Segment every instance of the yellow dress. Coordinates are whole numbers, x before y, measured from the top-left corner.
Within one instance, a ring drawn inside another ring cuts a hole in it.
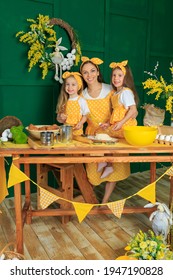
[[[97,130],[99,126],[99,123],[103,123],[110,119],[111,106],[110,99],[112,95],[112,94],[111,90],[109,92],[105,98],[97,99],[87,99],[85,95],[84,97],[87,101],[90,112],[90,115],[87,122],[88,122],[88,126],[86,130],[86,133],[90,135],[94,135]],[[88,163],[90,164],[86,164],[87,177],[91,184],[96,186],[97,185],[101,184],[103,182],[114,182],[122,180],[126,178],[130,175],[130,164],[128,163],[115,163],[113,164],[114,172],[104,178],[100,178],[102,172],[97,172],[98,164],[96,163]],[[103,133],[105,133],[105,130],[103,130]],[[100,130],[99,128],[99,132],[101,132]]]
[[[117,94],[113,94],[111,97],[111,102],[113,110],[110,120],[110,123],[111,125],[109,129],[109,134],[111,137],[120,138],[124,138],[123,128],[126,126],[136,126],[137,124],[137,123],[136,119],[130,119],[124,124],[120,130],[116,131],[112,130],[112,127],[115,122],[119,122],[120,121],[124,118],[127,111],[127,110],[124,106],[124,105],[120,103],[120,97],[122,93],[123,92],[121,92]]]
[[[67,116],[66,123],[64,123],[72,126],[75,126],[81,119],[82,117],[80,107],[79,101],[78,103],[80,97],[78,97],[77,100],[70,100],[70,99],[67,101],[65,113]],[[79,135],[83,134],[83,128],[82,128],[78,130],[74,130],[73,133],[75,135]]]

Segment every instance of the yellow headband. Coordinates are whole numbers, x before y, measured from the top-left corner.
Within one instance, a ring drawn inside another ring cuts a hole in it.
[[[82,63],[80,67],[81,70],[82,65],[86,62],[91,62],[97,66],[98,68],[98,65],[102,64],[103,62],[104,61],[98,58],[93,58],[89,59],[88,57],[84,56],[82,56],[81,59]]]
[[[114,69],[115,68],[119,67],[122,71],[124,74],[125,75],[126,74],[126,70],[125,66],[127,65],[128,61],[129,60],[124,60],[126,61],[118,62],[119,63],[114,62],[110,63],[109,67]]]
[[[62,78],[65,79],[71,76],[73,76],[76,80],[77,81],[79,90],[81,89],[83,82],[82,81],[81,74],[78,72],[71,72],[65,71],[67,72],[63,73]]]

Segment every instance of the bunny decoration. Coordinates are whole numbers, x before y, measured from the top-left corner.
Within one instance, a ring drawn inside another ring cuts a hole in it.
[[[64,57],[61,51],[61,50],[64,51],[62,50],[66,50],[68,49],[62,46],[60,46],[62,39],[62,37],[57,40],[56,44],[55,53],[54,51],[51,55],[51,59],[52,61],[55,65],[55,75],[54,77],[56,81],[60,81],[61,84],[62,82],[62,71],[61,62],[63,61]],[[59,71],[57,70],[60,70],[60,74],[58,73]]]
[[[152,228],[155,234],[157,235],[161,235],[163,236],[165,241],[166,241],[168,234],[170,230],[170,226],[173,224],[172,215],[172,214],[168,207],[163,203],[156,202],[155,204],[150,203],[145,205],[144,208],[151,208],[155,206],[157,206],[157,210],[153,212],[152,213],[149,218],[149,219],[152,223]]]
[[[72,51],[67,54],[67,58],[64,58],[64,57],[61,51],[67,50],[68,49],[60,45],[62,41],[62,37],[57,40],[56,45],[55,52],[51,53],[51,59],[52,61],[55,65],[55,74],[54,78],[55,80],[61,82],[59,83],[63,83],[62,76],[62,71],[70,70],[73,65],[76,58],[75,53],[76,53],[76,49],[72,49]]]

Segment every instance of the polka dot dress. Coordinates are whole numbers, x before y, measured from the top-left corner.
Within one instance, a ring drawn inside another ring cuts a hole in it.
[[[116,122],[117,122],[121,121],[124,117],[127,111],[127,110],[119,101],[120,95],[121,93],[113,95],[112,94],[111,100],[113,109],[113,113],[111,117],[110,122],[112,125]],[[137,124],[137,123],[136,119],[129,119],[122,127],[120,130],[116,131],[114,131],[112,130],[112,126],[110,126],[109,130],[109,134],[111,137],[124,138],[123,129],[126,126],[136,126]]]
[[[80,112],[80,106],[79,101],[78,103],[80,97],[76,100],[69,100],[67,101],[66,110],[65,114],[67,115],[66,124],[68,124],[72,126],[74,126],[81,120],[82,116]],[[79,129],[81,130],[74,130],[73,133],[75,135],[79,135],[83,134],[83,129]]]
[[[88,106],[90,110],[90,115],[88,121],[88,126],[86,132],[90,135],[94,135],[97,130],[99,126],[99,123],[103,123],[109,120],[110,118],[110,99],[112,95],[112,92],[109,93],[106,98],[98,99],[87,99]],[[113,164],[114,172],[112,173],[108,176],[102,179],[100,177],[102,172],[97,172],[98,164],[96,163],[88,163],[90,164],[86,164],[87,175],[89,180],[92,185],[98,185],[103,182],[107,181],[110,182],[114,182],[125,179],[126,178],[130,175],[130,164],[128,163],[115,163]],[[105,131],[101,132],[105,134]],[[100,133],[100,128],[99,131]]]

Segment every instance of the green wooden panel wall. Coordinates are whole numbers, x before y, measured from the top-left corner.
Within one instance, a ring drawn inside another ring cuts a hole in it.
[[[41,80],[41,74],[40,70],[37,66],[28,74],[27,46],[20,43],[15,36],[16,32],[22,30],[26,31],[28,25],[26,18],[35,18],[39,14],[48,15],[51,17],[61,18],[69,23],[76,31],[79,37],[81,43],[83,55],[91,57],[99,57],[103,59],[105,63],[101,67],[106,82],[110,82],[110,70],[108,66],[111,61],[117,61],[128,59],[134,75],[136,85],[140,98],[141,106],[144,102],[153,103],[153,98],[146,95],[142,87],[142,82],[146,77],[143,70],[152,70],[158,60],[160,63],[159,73],[165,74],[165,78],[170,78],[169,73],[169,64],[173,57],[173,42],[172,35],[173,31],[172,18],[172,12],[173,4],[172,0],[87,0],[75,0],[71,1],[57,0],[2,0],[0,3],[0,25],[1,23],[0,36],[1,40],[0,49],[0,118],[9,115],[14,115],[20,118],[25,126],[31,123],[47,124],[55,122],[55,110],[57,98],[59,91],[59,85],[53,78],[53,72],[49,74],[45,80]],[[56,27],[57,34],[63,37],[63,45],[70,47],[70,42],[66,32],[63,29]],[[138,123],[142,124],[144,111],[139,108]],[[166,122],[169,122],[169,113],[166,116]],[[159,100],[158,106],[165,106]],[[75,70],[79,70],[76,66]]]

